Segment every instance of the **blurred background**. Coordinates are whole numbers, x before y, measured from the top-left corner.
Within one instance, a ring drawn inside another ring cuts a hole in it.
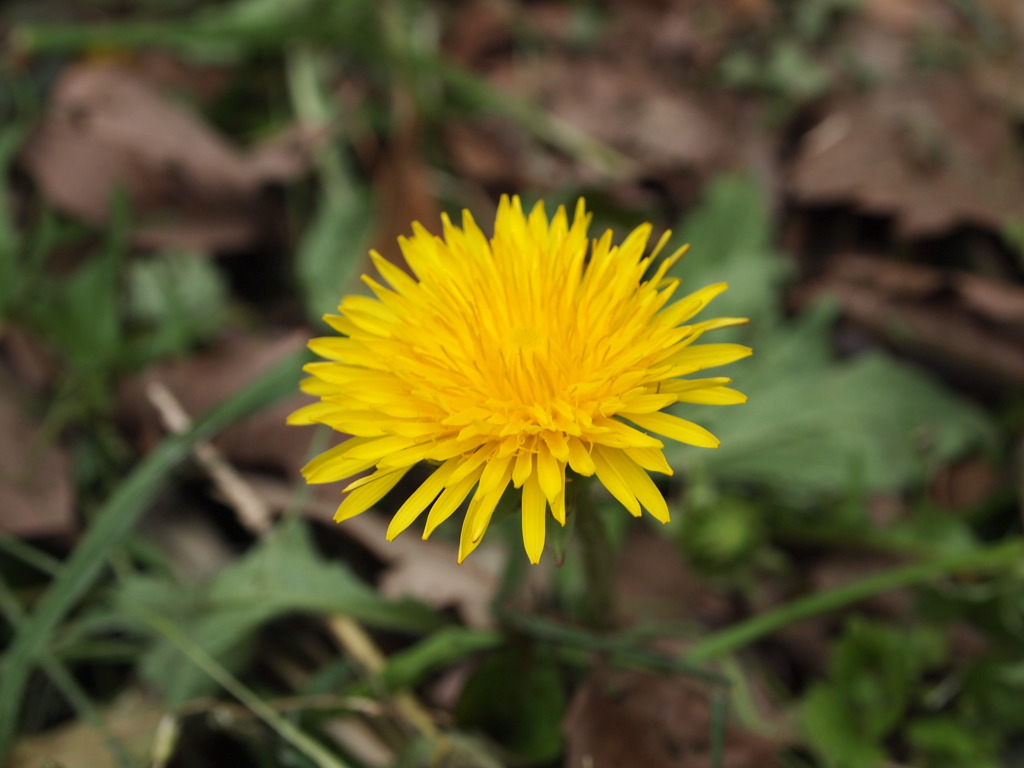
[[[0,760],[11,766],[314,766],[831,767],[1024,765],[1024,442],[1024,5],[1018,0],[458,0],[83,0],[6,0],[0,7],[0,710]],[[728,280],[714,314],[750,316],[751,326],[716,334],[753,345],[755,356],[729,368],[748,405],[686,412],[723,439],[720,451],[673,446],[669,527],[633,520],[602,496],[615,536],[617,609],[600,631],[590,628],[579,554],[564,541],[527,569],[513,514],[462,567],[455,566],[457,523],[423,544],[414,532],[389,545],[382,536],[396,501],[337,527],[331,522],[339,487],[304,488],[298,471],[332,436],[283,424],[294,407],[303,347],[344,292],[358,291],[370,247],[400,263],[396,237],[469,208],[486,229],[503,192],[570,206],[583,194],[596,217],[592,230],[625,233],[646,220],[693,250],[674,270],[686,290]],[[796,604],[810,608],[720,653],[709,650],[723,632]],[[867,580],[878,587],[857,602],[843,590]]]

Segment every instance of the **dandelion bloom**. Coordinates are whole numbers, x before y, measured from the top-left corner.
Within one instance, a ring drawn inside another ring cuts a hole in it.
[[[669,233],[645,256],[652,226],[641,225],[616,246],[609,231],[591,243],[587,234],[590,217],[580,199],[571,224],[563,207],[549,220],[541,203],[526,216],[518,198],[502,197],[490,241],[466,211],[461,229],[443,216],[443,238],[414,223],[412,236],[399,241],[412,276],[375,253],[370,254],[385,284],[363,276],[375,296],[347,296],[326,322],[342,336],[313,339],[309,347],[326,361],[309,363],[303,389],[321,399],[291,415],[292,424],[323,423],[352,437],[312,460],[303,470],[310,483],[337,482],[373,468],[373,472],[348,484],[335,521],[353,518],[379,501],[421,460],[436,467],[395,513],[386,536],[391,541],[428,508],[424,539],[473,493],[462,526],[459,563],[478,545],[508,484],[522,491],[521,517],[525,548],[531,563],[539,562],[544,545],[547,510],[564,525],[566,470],[597,478],[632,515],[640,516],[642,507],[663,523],[670,517],[666,502],[648,472],[671,474],[659,436],[701,447],[717,448],[719,440],[701,426],[664,411],[674,403],[735,404],[746,397],[727,387],[728,378],[683,378],[689,374],[747,357],[751,349],[737,344],[694,344],[705,331],[746,322],[742,317],[688,322],[727,286],[718,283],[671,302],[679,281],[665,276],[686,250],[675,251],[648,274]]]

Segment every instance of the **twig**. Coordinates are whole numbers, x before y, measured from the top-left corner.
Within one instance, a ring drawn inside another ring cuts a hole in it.
[[[240,522],[248,529],[258,535],[264,535],[270,528],[273,514],[270,506],[254,488],[222,455],[215,447],[207,442],[199,442],[192,448],[196,459],[234,509]],[[374,677],[378,677],[386,665],[386,658],[363,627],[354,620],[346,616],[337,615],[327,618],[326,623],[329,630],[346,652]],[[161,382],[153,381],[147,387],[147,396],[159,413],[167,428],[174,433],[185,432],[190,426],[190,418],[174,395]],[[396,712],[420,735],[433,739],[438,738],[439,730],[424,706],[408,692],[394,694],[393,701]]]
[[[196,442],[192,450],[196,459],[234,510],[240,523],[252,533],[261,536],[269,530],[272,522],[272,512],[267,504],[226,460],[218,449],[207,441]],[[150,381],[146,388],[147,397],[158,412],[166,428],[174,434],[183,434],[191,428],[191,419],[173,393],[160,381]]]
[[[342,616],[333,616],[326,621],[331,632],[345,649],[366,671],[379,678],[387,663],[387,659],[363,628],[352,619]],[[419,734],[430,739],[436,739],[439,735],[439,729],[423,705],[410,692],[400,692],[393,695],[393,702],[396,710]]]

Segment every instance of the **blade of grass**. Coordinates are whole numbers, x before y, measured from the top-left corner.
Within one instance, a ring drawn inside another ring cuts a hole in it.
[[[710,698],[711,717],[710,722],[710,732],[711,740],[710,749],[712,768],[723,768],[724,758],[725,734],[727,723],[727,716],[728,704],[726,698],[720,690],[711,691]]]
[[[139,610],[139,618],[170,640],[201,670],[244,705],[287,742],[321,768],[348,768],[348,766],[315,740],[280,715],[254,692],[234,676],[176,626],[171,620],[150,611]]]
[[[5,532],[0,532],[0,551],[12,556],[42,573],[52,576],[60,569],[61,563],[58,559],[36,548]]]
[[[48,648],[40,652],[40,663],[46,674],[75,711],[78,716],[100,733],[117,762],[124,768],[133,768],[134,762],[122,743],[108,728],[105,720],[88,695],[66,668]],[[0,610],[11,627],[19,632],[25,621],[25,615],[17,599],[4,582],[0,579]]]
[[[474,72],[438,60],[433,62],[423,62],[423,66],[433,66],[437,68],[437,72],[447,85],[482,112],[497,112],[516,121],[521,127],[534,136],[570,156],[588,164],[613,179],[619,179],[629,175],[633,163],[629,158],[614,149],[521,97],[492,85]]]
[[[632,638],[600,635],[578,628],[558,624],[539,616],[527,615],[503,610],[498,614],[503,623],[513,629],[536,639],[581,651],[607,654],[612,663],[626,668],[633,667],[653,672],[667,672],[697,679],[709,684],[727,688],[731,683],[726,677],[680,660],[648,649]]]
[[[165,438],[128,476],[101,510],[30,616],[16,634],[9,648],[0,687],[0,755],[6,754],[11,745],[17,724],[19,705],[32,668],[42,649],[49,648],[54,629],[99,577],[109,554],[131,531],[173,469],[187,457],[195,444],[209,438],[245,416],[295,391],[305,352],[286,359],[262,377],[196,421],[190,432]]]
[[[689,664],[701,664],[738,650],[795,622],[833,611],[876,595],[902,588],[921,585],[939,578],[961,572],[975,573],[997,571],[1024,564],[1024,541],[1018,538],[1011,541],[963,552],[929,561],[891,569],[830,590],[793,601],[712,634],[694,643],[682,658]]]

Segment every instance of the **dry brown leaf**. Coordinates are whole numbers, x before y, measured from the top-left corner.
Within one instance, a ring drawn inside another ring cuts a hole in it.
[[[679,550],[667,539],[658,535],[645,526],[634,526],[628,538],[616,571],[616,586],[620,619],[626,624],[642,623],[646,620],[669,621],[697,621],[708,626],[723,626],[734,618],[734,612],[727,597],[717,592],[693,573],[682,560]]]
[[[52,384],[60,373],[61,365],[58,357],[50,347],[34,334],[22,328],[13,325],[4,327],[0,331],[0,346],[14,378],[22,389],[34,395],[40,395]]]
[[[857,324],[896,344],[944,361],[952,361],[1011,383],[1024,383],[1024,288],[994,281],[986,278],[853,254],[844,254],[835,258],[831,267],[821,279],[809,285],[801,294],[803,303],[824,293],[838,298],[847,316]]]
[[[42,433],[40,426],[27,416],[26,403],[18,396],[7,370],[0,370],[0,531],[19,537],[56,536],[71,534],[77,529],[70,464],[65,450]]]
[[[967,509],[982,503],[1000,488],[1006,480],[1003,473],[982,458],[971,458],[940,470],[931,481],[929,490],[932,500],[939,506],[957,509]]]
[[[123,764],[109,747],[102,733],[91,725],[80,721],[75,721],[18,741],[9,756],[8,768],[39,768],[43,766],[60,766],[64,768],[118,768]],[[167,714],[156,699],[135,689],[130,689],[102,714],[110,732],[122,742],[130,754],[136,756],[142,764],[148,764],[161,721]]]
[[[521,188],[525,183],[525,171],[523,159],[528,153],[529,147],[522,132],[505,122],[493,119],[471,122],[449,123],[445,128],[444,139],[446,148],[453,164],[462,178],[474,180],[486,188],[504,191]]]
[[[517,74],[517,89],[528,99],[544,105],[555,115],[589,136],[617,150],[636,162],[639,175],[652,174],[681,167],[704,171],[720,165],[729,146],[730,127],[721,118],[710,97],[664,81],[660,76],[639,64],[628,64],[594,57],[583,59],[565,57],[543,61],[532,67],[523,67]]]
[[[961,224],[1000,230],[1024,211],[1024,177],[1021,173],[1021,148],[1005,115],[975,94],[966,80],[949,76],[880,87],[870,93],[840,99],[803,139],[790,172],[790,189],[800,202],[814,204],[852,204],[868,212],[893,216],[903,237],[921,237],[942,234]]]
[[[642,766],[646,768],[710,768],[712,728],[708,687],[690,680],[634,671],[609,671],[601,668],[577,690],[569,709],[564,726],[567,741],[566,766],[570,768],[622,768],[626,766]],[[727,768],[769,768],[778,764],[779,745],[741,729],[731,722],[726,729],[723,765]]]
[[[173,244],[216,250],[238,249],[251,243],[262,231],[259,167],[205,123],[148,81],[126,69],[109,65],[85,63],[66,68],[54,87],[46,117],[24,149],[22,163],[49,201],[61,210],[95,224],[106,222],[115,190],[124,189],[130,198],[137,225],[134,235],[138,243],[149,246]]]
[[[296,332],[274,339],[240,336],[223,340],[220,344],[190,358],[160,363],[124,385],[119,398],[122,418],[140,431],[143,444],[156,442],[164,432],[159,416],[146,397],[145,388],[152,381],[160,382],[175,396],[188,414],[197,417],[270,369],[274,364],[303,347],[308,336],[305,332]],[[213,444],[234,464],[273,471],[294,479],[308,459],[312,431],[289,426],[285,423],[288,413],[314,400],[304,395],[297,396],[246,419],[228,429],[214,440]]]
[[[864,15],[870,23],[906,35],[917,33],[929,29],[953,27],[956,17],[954,9],[941,0],[860,0],[857,11]]]

